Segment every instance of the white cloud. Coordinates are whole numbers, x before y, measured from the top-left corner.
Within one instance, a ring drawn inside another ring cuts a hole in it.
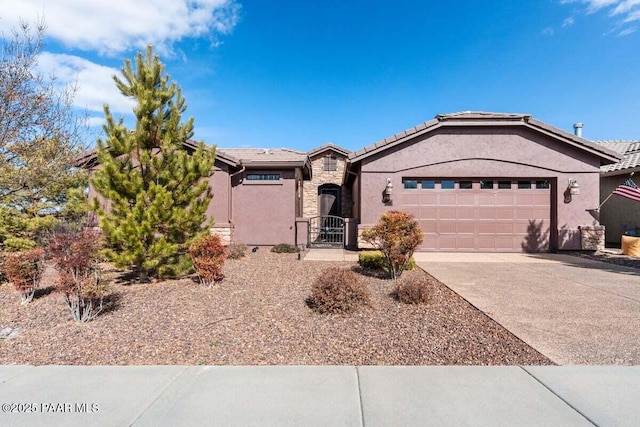
[[[628,28],[618,33],[619,36],[626,36],[636,32],[638,28],[637,26],[633,26],[633,27]]]
[[[44,75],[52,73],[63,83],[77,83],[78,91],[74,100],[74,105],[79,108],[88,110],[90,112],[102,112],[104,103],[108,104],[113,113],[131,113],[134,102],[121,94],[117,88],[112,78],[113,75],[120,75],[120,70],[96,64],[86,59],[75,56],[63,54],[55,54],[44,52],[39,57],[39,69]]]
[[[554,33],[554,32],[553,28],[549,27],[546,27],[541,31],[542,35],[548,36],[552,36]]]
[[[569,17],[565,19],[562,24],[562,27],[567,27],[572,26],[575,22],[574,18],[573,17]]]
[[[231,32],[239,20],[239,5],[233,0],[154,0],[136,1],[124,0],[98,1],[76,0],[22,0],[17,2],[13,0],[0,0],[0,9],[2,13],[0,21],[0,29],[5,32],[14,27],[20,19],[32,22],[39,16],[45,19],[47,26],[47,36],[60,42],[69,48],[92,51],[105,55],[113,55],[127,51],[144,49],[148,44],[152,44],[160,54],[172,51],[172,44],[185,38],[208,38],[215,44],[219,35]]]
[[[620,16],[624,22],[628,22],[640,20],[640,0],[560,0],[560,4],[580,3],[586,5],[585,13],[590,14],[598,12],[604,9],[609,9],[608,15],[612,17]]]

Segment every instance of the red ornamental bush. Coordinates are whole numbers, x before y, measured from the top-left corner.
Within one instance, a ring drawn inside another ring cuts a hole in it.
[[[33,300],[35,292],[38,287],[44,271],[44,251],[39,248],[5,254],[4,263],[4,270],[7,278],[21,294],[21,304],[26,304]]]
[[[410,264],[413,253],[423,240],[423,235],[418,223],[411,214],[400,211],[388,211],[383,214],[376,226],[362,232],[362,239],[376,248],[381,251],[385,259],[389,273],[393,279],[397,279]]]
[[[206,287],[212,287],[215,282],[222,280],[223,276],[222,269],[227,256],[227,249],[222,243],[220,236],[216,235],[208,235],[194,241],[189,248],[189,254],[201,284]]]
[[[100,234],[94,231],[63,231],[55,233],[49,248],[51,252],[55,266],[59,273],[59,279],[56,285],[58,291],[62,294],[74,320],[79,323],[83,323],[93,319],[102,312],[104,297],[107,292],[107,286],[101,277],[99,252],[101,248]]]

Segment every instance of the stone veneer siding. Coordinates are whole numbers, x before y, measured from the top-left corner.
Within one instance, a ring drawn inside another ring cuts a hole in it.
[[[224,245],[229,245],[232,240],[231,224],[216,224],[210,228],[210,234],[216,234],[220,236]]]
[[[585,227],[580,227],[581,235],[581,249],[593,251],[604,250],[605,246],[605,226],[587,226]]]
[[[346,162],[346,158],[340,154],[335,154],[337,158],[337,167],[335,171],[324,171],[324,159],[328,152],[324,152],[311,158],[312,172],[312,180],[303,182],[303,216],[307,218],[311,218],[319,215],[318,206],[318,189],[321,185],[328,184],[334,184],[341,186],[342,212],[342,217],[351,217],[353,200],[349,189],[345,188],[342,183]]]

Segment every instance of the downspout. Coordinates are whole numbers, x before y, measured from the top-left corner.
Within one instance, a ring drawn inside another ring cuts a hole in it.
[[[229,223],[231,227],[231,233],[233,234],[234,227],[233,218],[232,202],[233,184],[233,178],[237,175],[243,173],[246,169],[244,165],[242,165],[241,169],[234,173],[229,175],[229,183],[228,206],[228,215]]]

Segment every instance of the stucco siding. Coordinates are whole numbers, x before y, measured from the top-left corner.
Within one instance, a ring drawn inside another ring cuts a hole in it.
[[[230,184],[228,167],[220,162],[219,164],[217,161],[214,170],[214,175],[210,177],[209,182],[213,196],[206,213],[208,219],[209,218],[213,217],[217,225],[229,224],[229,206]]]
[[[471,178],[484,179],[543,179],[553,181],[557,187],[552,192],[553,204],[552,230],[553,239],[557,235],[557,249],[580,249],[580,239],[579,226],[597,225],[597,222],[587,210],[597,208],[599,197],[599,159],[595,156],[546,136],[524,129],[514,128],[451,128],[441,129],[364,159],[361,168],[361,229],[375,223],[384,211],[399,208],[398,192],[403,187],[402,178],[421,178],[425,177],[459,179]],[[580,195],[574,195],[569,202],[565,202],[565,191],[568,187],[569,179],[577,180],[580,186]],[[387,179],[391,178],[395,190],[391,203],[383,204],[382,195]]]
[[[296,198],[295,175],[293,170],[250,171],[250,172],[276,174],[280,174],[280,179],[276,181],[250,181],[245,179],[246,172],[235,178],[233,184],[232,198],[233,208],[233,240],[250,245],[273,245],[279,243],[295,244],[295,214]]]

